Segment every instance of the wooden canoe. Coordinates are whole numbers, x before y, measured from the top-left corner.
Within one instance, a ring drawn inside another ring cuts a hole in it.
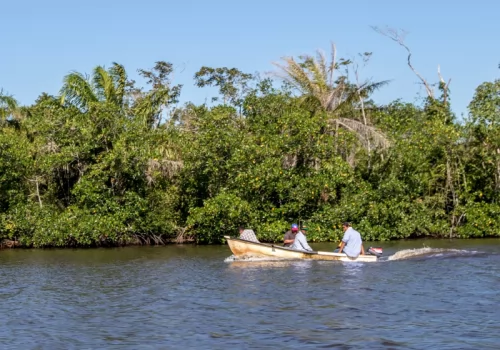
[[[260,243],[224,236],[234,256],[238,258],[264,258],[269,257],[282,259],[301,260],[323,260],[332,261],[355,262],[375,262],[379,259],[374,255],[360,255],[356,258],[351,258],[343,253],[338,253],[318,251],[307,252],[297,250],[282,246],[271,244]]]

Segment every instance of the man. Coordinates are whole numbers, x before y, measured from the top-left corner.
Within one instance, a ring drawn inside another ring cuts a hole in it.
[[[357,258],[360,254],[363,255],[365,254],[360,233],[352,228],[350,223],[344,221],[343,226],[344,235],[343,237],[338,250],[338,254],[344,252],[348,257],[353,258]]]
[[[284,245],[285,247],[289,247],[294,243],[295,237],[298,231],[298,225],[294,223],[294,224],[291,225],[291,229],[285,233],[284,238]]]
[[[313,251],[313,250],[308,244],[305,235],[307,232],[307,227],[303,224],[301,231],[300,231],[295,235],[295,239],[291,247],[293,249],[307,251]]]
[[[254,231],[250,229],[246,229],[242,226],[239,227],[239,233],[240,235],[239,239],[260,243],[256,236]]]
[[[304,224],[301,225],[301,230],[304,235],[306,235],[308,230],[307,226]]]

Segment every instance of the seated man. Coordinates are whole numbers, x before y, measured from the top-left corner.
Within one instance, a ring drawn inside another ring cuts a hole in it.
[[[250,229],[246,229],[242,226],[240,226],[239,229],[239,235],[240,233],[239,239],[255,242],[260,243],[256,236],[254,231]]]
[[[313,251],[313,249],[308,245],[307,240],[304,234],[307,233],[307,227],[303,226],[301,230],[295,235],[295,239],[291,247],[293,249],[307,251]]]
[[[289,247],[294,243],[295,237],[298,231],[298,225],[294,223],[294,224],[291,225],[291,229],[285,233],[284,238],[284,245],[285,247]]]
[[[363,255],[365,254],[360,233],[352,228],[349,222],[344,222],[343,225],[344,236],[343,237],[338,250],[338,254],[344,252],[347,256],[353,258],[357,258],[360,254]]]

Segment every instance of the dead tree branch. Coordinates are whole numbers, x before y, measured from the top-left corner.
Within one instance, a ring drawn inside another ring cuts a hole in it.
[[[408,54],[407,59],[407,63],[409,67],[413,72],[420,80],[423,84],[430,99],[434,99],[434,92],[431,86],[423,77],[413,66],[411,61],[412,53],[408,46],[404,42],[407,32],[403,30],[399,30],[388,27],[384,29],[374,26],[370,26],[374,31],[396,42],[406,50]]]
[[[440,65],[438,65],[438,69],[437,69],[440,82],[440,88],[442,89],[443,93],[443,103],[446,104],[447,102],[448,96],[449,86],[451,82],[451,77],[446,84],[441,74],[440,69]]]

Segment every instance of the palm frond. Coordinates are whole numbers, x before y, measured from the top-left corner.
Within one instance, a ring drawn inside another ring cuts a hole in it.
[[[162,108],[168,104],[170,97],[170,89],[166,88],[161,88],[159,89],[153,90],[146,94],[144,96],[137,100],[136,104],[134,107],[135,114],[140,117],[149,122],[155,120],[162,113]]]
[[[114,82],[112,77],[108,71],[102,66],[98,66],[94,68],[93,75],[93,85],[95,90],[98,95],[100,100],[103,100],[117,104],[116,97],[116,91]]]
[[[109,73],[115,83],[116,99],[119,105],[122,106],[124,101],[125,91],[126,86],[127,82],[127,76],[126,71],[123,65],[113,62],[113,66],[109,69]]]
[[[365,97],[369,96],[370,95],[381,88],[387,85],[392,81],[390,80],[383,80],[385,81],[374,82],[370,82],[368,81],[362,84],[359,88],[359,92]]]
[[[329,112],[334,112],[338,110],[343,104],[348,103],[351,93],[349,90],[349,87],[344,80],[341,79],[335,86],[335,87],[330,89],[327,94],[323,95],[323,102],[322,104],[325,110]]]
[[[0,107],[5,108],[7,108],[11,110],[14,110],[18,108],[18,104],[16,99],[11,95],[4,94],[3,90],[0,90]]]
[[[354,133],[365,147],[368,146],[368,142],[376,148],[385,149],[389,147],[390,143],[388,139],[383,132],[372,126],[366,125],[362,122],[355,119],[347,118],[339,118],[335,119],[331,119],[330,123],[335,125],[336,124]]]
[[[300,91],[305,94],[314,94],[316,90],[314,83],[309,76],[302,66],[298,63],[291,57],[285,57],[281,60],[285,61],[286,65],[284,65],[274,62],[273,65],[277,66],[281,71],[280,77],[289,83]]]
[[[80,73],[76,72],[72,72],[64,77],[63,82],[63,86],[60,91],[60,98],[61,104],[65,104],[66,101],[70,103],[75,105],[80,108],[87,109],[91,102],[97,102],[98,98],[95,93],[87,77]]]
[[[305,66],[310,73],[315,86],[316,86],[317,92],[322,94],[329,90],[327,79],[326,70],[323,66],[323,63],[318,61],[311,57],[307,57],[307,58],[304,62]],[[321,54],[319,51],[318,54],[321,60]],[[324,62],[324,56],[323,59]]]
[[[325,80],[325,84],[328,85],[330,83],[328,79],[329,74],[328,73],[329,69],[325,53],[321,50],[317,50],[316,57],[316,63],[317,69],[320,73],[322,78],[320,79]]]
[[[302,99],[307,105],[316,107],[314,101],[318,101],[320,107],[331,116],[330,122],[354,133],[365,147],[370,151],[371,147],[386,148],[390,145],[387,138],[381,131],[370,125],[364,113],[363,100],[375,91],[388,84],[389,80],[377,82],[368,81],[358,86],[349,82],[347,74],[340,75],[336,77],[336,73],[339,67],[352,64],[351,60],[341,60],[337,64],[336,59],[336,47],[332,42],[330,62],[327,62],[326,56],[322,51],[318,50],[315,57],[304,55],[298,57],[298,61],[290,57],[282,58],[283,64],[272,63],[280,69],[280,77],[302,93]],[[363,112],[363,123],[353,117],[357,114],[351,114],[359,103]],[[347,110],[352,118],[345,118]]]
[[[11,95],[8,95],[4,93],[2,89],[0,89],[0,119],[5,119],[10,115],[14,113],[18,110],[18,103],[15,98]]]
[[[337,68],[336,53],[336,47],[334,43],[332,41],[331,46],[331,52],[330,63],[329,63],[327,71],[328,77],[327,79],[330,86],[334,86],[335,77],[335,73]]]

